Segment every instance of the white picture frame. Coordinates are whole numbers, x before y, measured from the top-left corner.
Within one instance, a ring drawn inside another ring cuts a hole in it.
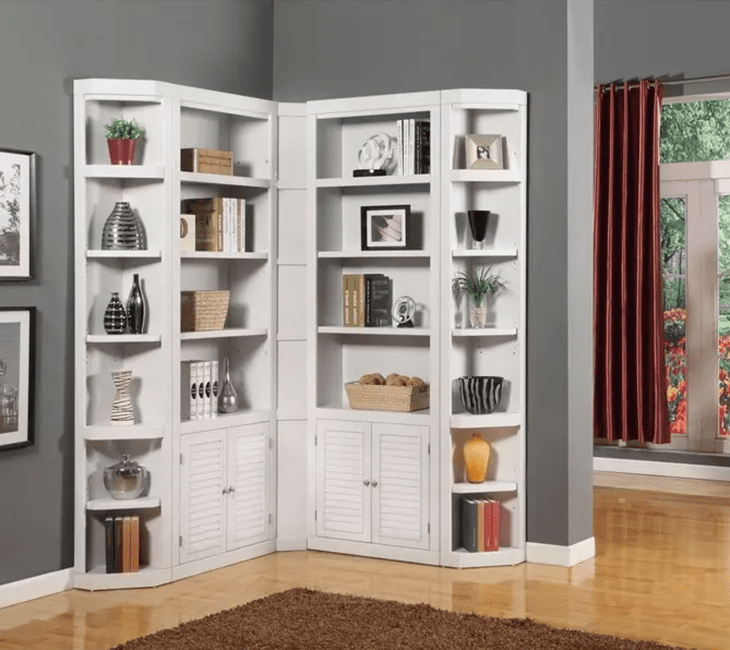
[[[468,169],[503,169],[503,157],[502,153],[503,145],[503,136],[499,135],[490,135],[468,134],[465,137],[465,155],[466,165]]]

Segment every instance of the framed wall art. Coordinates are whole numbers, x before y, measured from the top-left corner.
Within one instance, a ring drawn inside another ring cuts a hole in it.
[[[0,280],[26,280],[31,278],[32,268],[33,242],[36,202],[36,153],[11,149],[0,149]]]
[[[465,153],[466,165],[468,169],[503,169],[503,158],[502,154],[503,140],[502,135],[487,135],[467,134],[465,137]]]
[[[0,451],[34,445],[33,415],[34,411],[35,375],[34,352],[36,311],[34,307],[0,307]]]
[[[404,250],[408,248],[408,222],[410,214],[410,205],[391,205],[387,206],[361,206],[361,250]]]

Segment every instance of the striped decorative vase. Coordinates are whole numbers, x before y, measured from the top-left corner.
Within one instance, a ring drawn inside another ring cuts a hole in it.
[[[499,404],[501,398],[502,390],[503,378],[495,376],[467,376],[458,378],[459,395],[463,405],[470,414],[488,414],[493,412]]]
[[[112,292],[110,300],[106,308],[103,321],[105,330],[107,334],[120,334],[124,333],[127,325],[127,317],[125,309],[120,299],[118,292]]]
[[[131,396],[129,391],[132,375],[132,371],[128,370],[116,370],[111,372],[116,391],[112,405],[111,414],[111,421],[113,425],[130,425],[134,424],[133,406]]]
[[[143,224],[131,208],[129,202],[116,202],[112,211],[103,225],[101,246],[102,250],[146,250],[146,238]]]
[[[490,447],[488,443],[482,439],[480,434],[476,432],[472,434],[472,439],[465,444],[463,450],[465,464],[467,477],[467,481],[471,483],[481,483],[486,480],[488,463],[490,452]]]

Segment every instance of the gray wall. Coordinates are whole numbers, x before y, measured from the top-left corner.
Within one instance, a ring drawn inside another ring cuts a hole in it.
[[[591,460],[590,400],[579,389],[569,393],[569,383],[591,385],[585,364],[576,364],[572,376],[569,372],[568,314],[572,303],[591,304],[591,295],[584,286],[568,287],[568,257],[574,246],[590,246],[591,241],[568,241],[568,72],[567,5],[565,0],[491,0],[478,2],[459,0],[353,0],[334,2],[327,0],[276,0],[274,7],[274,100],[291,101],[464,87],[524,89],[529,93],[528,353],[528,541],[565,546],[592,536],[590,464]],[[571,449],[570,427],[588,443]],[[576,335],[584,340],[589,320]],[[579,21],[584,29],[591,16],[582,15]],[[585,494],[571,503],[570,491]],[[592,39],[592,24],[582,37]],[[583,400],[570,409],[569,400]],[[579,271],[590,276],[591,267]]]
[[[730,23],[730,3],[712,0],[595,0],[595,52],[594,69],[596,83],[607,83],[612,81],[651,77],[674,79],[730,74],[730,42],[727,37],[727,27]],[[597,446],[593,455],[601,457],[708,465],[730,466],[730,457],[684,452],[646,450]],[[730,79],[722,82],[668,86],[664,93],[671,96],[730,90]]]
[[[0,584],[69,567],[73,564],[73,378],[72,78],[97,77],[152,79],[266,98],[272,96],[272,0],[145,0],[4,0],[0,1],[0,117],[0,146],[37,151],[39,158],[39,208],[37,226],[35,280],[14,286],[0,282],[0,305],[39,307],[37,336],[36,446],[0,454]]]

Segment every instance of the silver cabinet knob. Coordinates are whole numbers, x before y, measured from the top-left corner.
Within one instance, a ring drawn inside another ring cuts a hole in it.
[[[235,493],[235,487],[231,486],[228,487],[229,493]]]
[[[230,488],[226,487],[222,489],[222,494],[228,494]]]
[[[373,480],[372,483],[372,487],[374,488],[378,486],[378,482],[375,480]]]
[[[363,482],[363,485],[367,487],[370,485],[370,481],[367,479],[366,478]]]

